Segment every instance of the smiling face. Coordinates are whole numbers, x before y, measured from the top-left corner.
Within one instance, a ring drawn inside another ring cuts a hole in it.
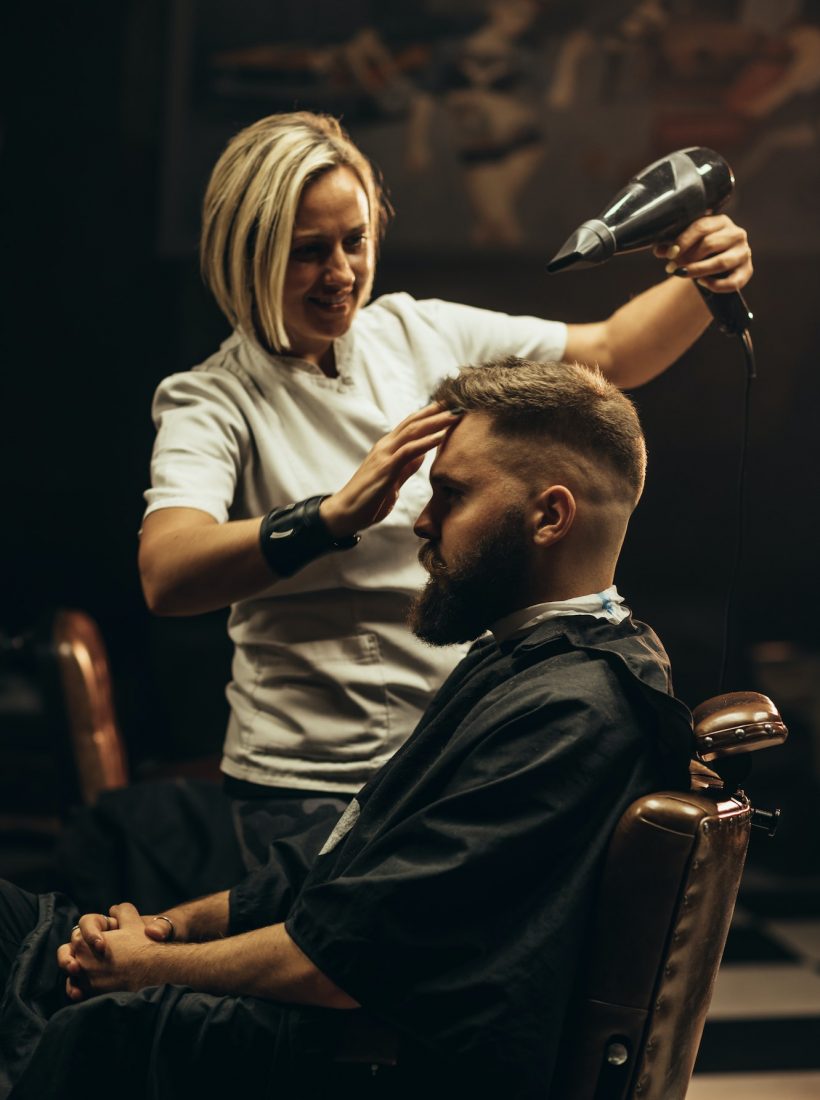
[[[299,205],[294,227],[282,298],[283,314],[290,347],[288,354],[302,358],[326,368],[332,364],[332,341],[347,332],[359,308],[369,296],[374,273],[374,247],[367,196],[357,176],[349,167],[339,167],[326,172],[305,187]]]

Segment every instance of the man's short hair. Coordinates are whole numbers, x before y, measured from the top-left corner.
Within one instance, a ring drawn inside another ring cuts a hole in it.
[[[646,467],[646,446],[637,413],[631,401],[596,368],[560,362],[538,362],[508,357],[463,369],[457,376],[443,380],[431,397],[444,405],[487,414],[491,418],[492,432],[508,446],[503,465],[526,480],[537,478],[549,463],[561,462],[557,450],[570,451],[575,472],[582,478],[582,487],[594,495],[611,491],[613,478],[607,478],[607,486],[601,485],[600,472],[609,471],[633,507],[643,490]]]
[[[282,307],[282,294],[297,209],[305,186],[336,167],[349,167],[357,176],[367,196],[374,252],[384,230],[390,209],[375,170],[334,117],[307,112],[270,115],[240,131],[230,141],[214,167],[204,198],[200,258],[203,277],[230,323],[275,350],[286,351],[289,347]]]

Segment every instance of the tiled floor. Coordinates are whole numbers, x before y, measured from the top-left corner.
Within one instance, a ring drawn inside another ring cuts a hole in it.
[[[820,882],[784,883],[749,868],[715,991],[688,1100],[820,1100]]]
[[[694,1078],[687,1094],[687,1100],[817,1100],[820,1095],[820,1073],[783,1072],[770,1074],[733,1074],[699,1075]]]

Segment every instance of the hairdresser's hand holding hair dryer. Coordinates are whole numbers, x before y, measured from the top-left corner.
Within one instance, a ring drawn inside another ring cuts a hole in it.
[[[158,388],[153,409],[157,432],[138,562],[148,606],[160,615],[190,615],[231,605],[229,629],[234,646],[229,723],[221,769],[240,788],[350,797],[407,738],[430,697],[462,654],[458,646],[436,651],[417,640],[404,625],[409,600],[425,580],[412,527],[430,494],[423,460],[456,421],[457,413],[428,404],[427,397],[441,377],[462,365],[508,355],[596,364],[621,387],[635,387],[662,372],[695,341],[711,321],[694,279],[720,294],[743,288],[753,272],[746,233],[722,213],[696,217],[665,243],[674,274],[599,322],[573,325],[391,293],[369,303],[378,246],[388,207],[371,166],[333,118],[300,113],[266,117],[233,137],[214,169],[205,197],[201,255],[204,277],[235,331],[212,357],[191,371],[170,376]]]

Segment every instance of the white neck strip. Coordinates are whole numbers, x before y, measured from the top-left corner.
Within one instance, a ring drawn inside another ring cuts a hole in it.
[[[585,615],[606,620],[614,624],[619,623],[630,615],[630,610],[625,604],[616,587],[613,585],[601,592],[559,601],[547,602],[529,606],[516,611],[496,622],[490,628],[499,644],[543,621],[554,618],[579,615]]]

